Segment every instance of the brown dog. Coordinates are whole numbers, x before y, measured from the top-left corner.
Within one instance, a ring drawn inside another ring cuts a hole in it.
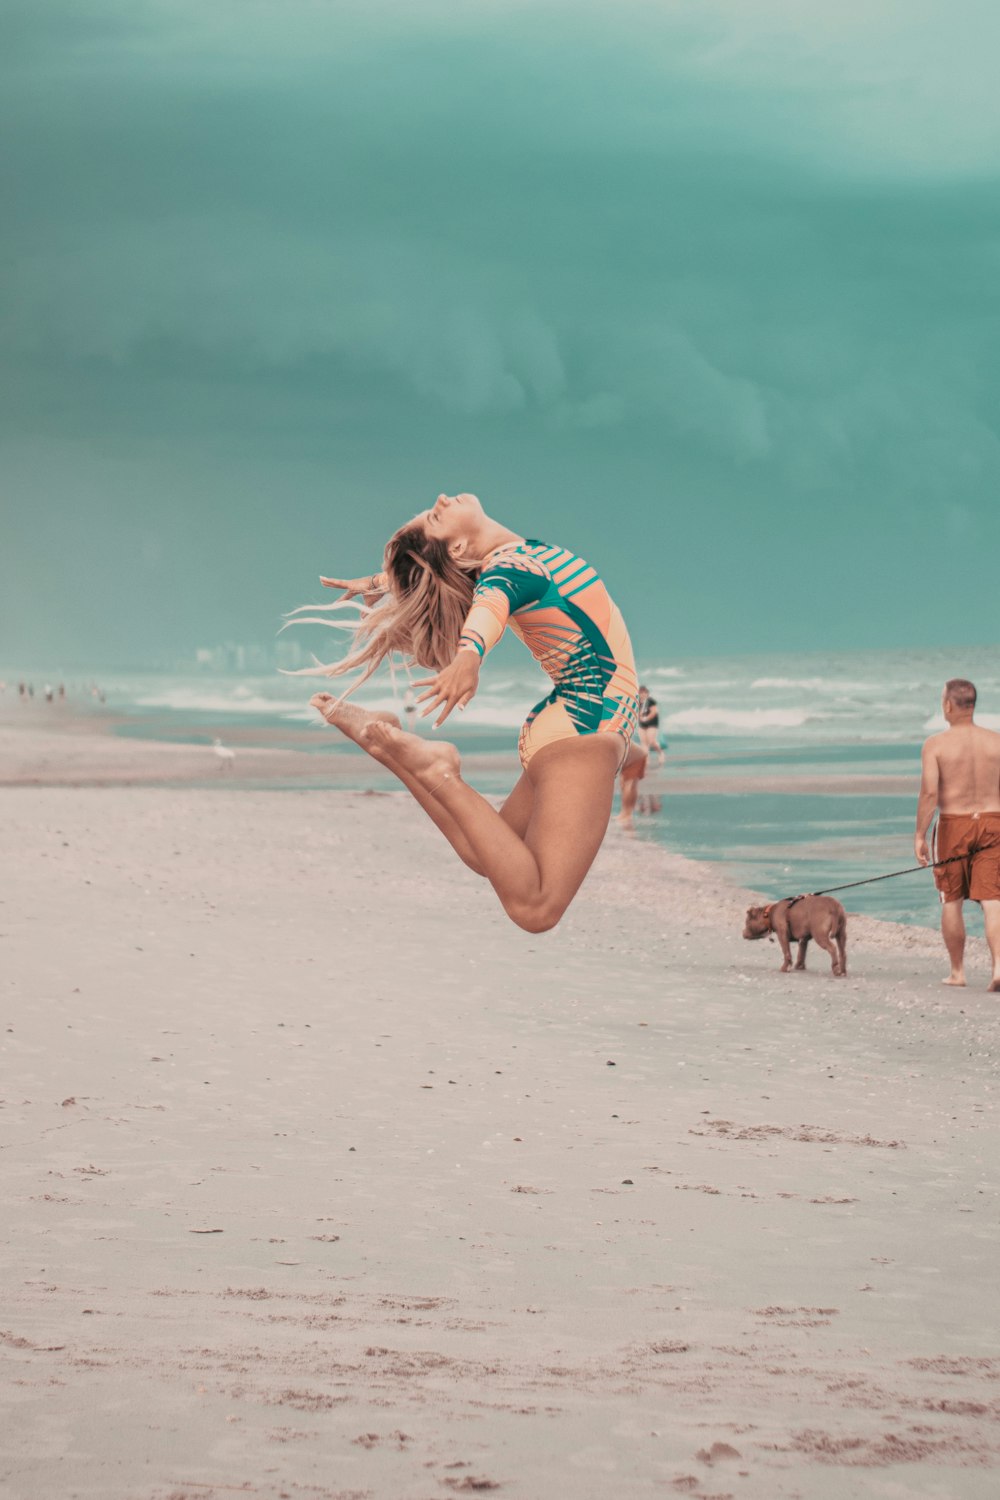
[[[846,971],[847,915],[840,902],[830,897],[806,895],[796,898],[787,898],[769,906],[749,908],[742,937],[751,941],[775,934],[781,946],[783,957],[781,972],[788,972],[792,966],[790,942],[796,940],[799,944],[795,970],[804,970],[808,942],[813,939],[831,955],[833,977],[845,977]]]

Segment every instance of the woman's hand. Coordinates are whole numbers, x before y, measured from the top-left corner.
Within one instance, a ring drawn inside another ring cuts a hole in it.
[[[358,596],[362,597],[364,603],[369,606],[380,598],[384,592],[380,582],[381,575],[369,575],[363,578],[351,579],[328,577],[320,575],[320,582],[324,588],[339,588],[344,590],[338,603]]]
[[[439,727],[456,707],[463,709],[477,691],[481,660],[476,651],[459,651],[453,661],[433,678],[421,680],[416,683],[416,687],[427,687],[428,691],[419,696],[418,703],[430,700],[420,717],[426,717],[441,708],[441,713],[434,723],[434,727]]]

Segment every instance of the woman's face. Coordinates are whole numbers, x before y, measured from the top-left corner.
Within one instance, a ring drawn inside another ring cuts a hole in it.
[[[475,495],[464,493],[452,496],[440,494],[432,507],[416,515],[413,524],[422,526],[428,537],[439,539],[449,545],[462,541],[468,541],[481,525],[484,515],[480,502]]]

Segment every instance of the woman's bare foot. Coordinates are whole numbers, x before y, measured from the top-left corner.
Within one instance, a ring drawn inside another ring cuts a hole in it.
[[[431,741],[404,731],[384,720],[376,720],[366,726],[362,743],[377,759],[387,758],[411,775],[428,791],[435,791],[450,778],[458,779],[460,771],[460,757],[457,748],[450,743]]]
[[[953,972],[953,973],[942,982],[945,986],[952,987],[966,987],[966,979],[963,971]]]
[[[400,722],[396,714],[383,710],[366,710],[356,705],[340,701],[329,693],[317,692],[310,700],[310,706],[314,707],[330,725],[337,728],[347,737],[367,751],[369,746],[363,735],[370,724],[381,722],[398,728]]]

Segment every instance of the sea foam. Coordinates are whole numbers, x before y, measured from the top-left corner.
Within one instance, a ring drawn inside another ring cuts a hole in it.
[[[709,730],[716,732],[744,732],[757,730],[798,728],[819,717],[803,708],[735,709],[705,707],[685,709],[669,715],[663,721],[665,726],[672,729]]]

